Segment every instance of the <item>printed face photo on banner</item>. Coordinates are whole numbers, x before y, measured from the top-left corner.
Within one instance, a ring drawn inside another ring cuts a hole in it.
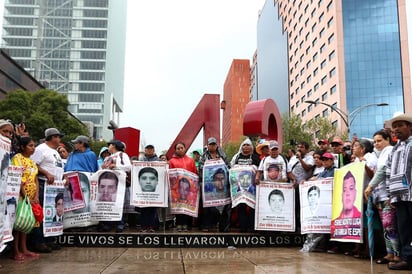
[[[315,186],[313,186],[309,188],[307,192],[307,196],[310,212],[311,210],[311,212],[313,216],[316,212],[319,206],[320,192],[320,191],[319,187]]]
[[[224,196],[228,192],[229,184],[228,179],[227,170],[228,169],[217,166],[205,166],[204,173],[203,184],[204,182],[204,191],[206,195],[209,194],[220,194]]]
[[[63,206],[63,197],[64,197],[63,193],[58,193],[55,197],[55,214],[53,218],[53,222],[62,222],[63,220],[63,211],[64,213]]]
[[[176,177],[171,177],[170,180],[172,200],[175,202],[188,204],[194,206],[196,206],[197,197],[199,189],[195,187],[193,182],[191,178],[186,176],[179,175],[176,179]]]
[[[273,181],[275,181],[281,179],[282,169],[282,165],[274,163],[268,163],[266,164],[267,168],[267,174],[268,180]]]
[[[84,198],[85,203],[85,207],[81,209],[74,210],[73,213],[78,213],[89,212],[90,210],[90,183],[89,179],[87,175],[80,172],[77,174],[79,175],[80,183],[81,190]]]
[[[138,176],[139,183],[142,192],[156,192],[156,189],[158,185],[159,179],[158,173],[156,169],[152,167],[144,167],[139,171]]]
[[[240,171],[238,175],[238,187],[237,192],[241,191],[245,191],[249,192],[253,194],[255,193],[255,187],[252,183],[252,179],[254,178],[254,173],[248,170],[242,170],[244,171]]]
[[[101,174],[98,179],[98,196],[97,201],[100,202],[115,202],[117,197],[118,177],[113,173],[108,171],[101,173]]]

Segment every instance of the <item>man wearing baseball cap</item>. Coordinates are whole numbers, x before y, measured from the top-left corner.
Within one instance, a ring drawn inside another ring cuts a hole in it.
[[[70,154],[66,164],[64,168],[65,171],[76,171],[91,172],[95,172],[98,170],[97,159],[96,154],[90,149],[89,144],[89,137],[82,135],[78,135],[75,139],[71,141],[75,149]]]
[[[329,141],[327,139],[323,139],[318,141],[319,150],[321,153],[321,155],[324,154],[324,153],[329,151]]]
[[[388,121],[392,129],[398,140],[397,144],[393,148],[385,165],[379,167],[364,193],[367,196],[371,195],[372,189],[386,178],[386,184],[390,194],[390,203],[395,206],[398,232],[400,243],[400,256],[403,260],[399,262],[390,262],[387,267],[392,270],[412,270],[412,232],[410,225],[412,222],[412,113],[408,114],[401,114],[394,117]]]
[[[343,149],[344,145],[344,143],[340,137],[336,136],[335,136],[332,141],[331,143],[332,151],[333,154],[337,154],[339,158],[338,164],[339,166],[337,167],[341,167],[350,163],[351,163],[351,155],[350,155]]]
[[[277,141],[270,141],[268,146],[270,151],[269,156],[264,157],[260,162],[255,178],[255,185],[259,185],[262,174],[264,179],[265,180],[280,182],[287,182],[288,179],[286,171],[287,167],[287,163],[284,159],[279,152],[279,145]],[[273,180],[271,180],[269,176],[270,168],[272,164],[276,165],[279,171],[279,174],[277,178]]]

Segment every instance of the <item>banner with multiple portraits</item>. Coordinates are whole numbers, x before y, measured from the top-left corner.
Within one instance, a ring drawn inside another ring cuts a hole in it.
[[[232,208],[236,207],[238,204],[243,203],[247,204],[250,208],[255,208],[256,198],[256,187],[254,183],[255,176],[256,172],[256,168],[252,165],[236,165],[230,169],[229,174],[230,190],[232,202]]]
[[[90,203],[90,185],[91,177],[93,173],[85,172],[69,172],[64,175],[71,174],[73,177],[75,173],[79,179],[81,191],[83,196],[84,206],[83,208],[75,209],[71,211],[65,211],[64,216],[63,223],[65,230],[66,228],[81,227],[85,227],[98,224],[97,221],[92,220],[91,216]],[[65,187],[65,197],[69,197],[67,192],[69,187]],[[66,204],[66,200],[64,200],[64,204]],[[65,206],[65,208],[71,208],[66,206]]]
[[[203,184],[202,191],[203,203],[203,207],[214,207],[223,205],[230,204],[231,200],[230,193],[230,187],[229,180],[228,171],[227,167],[225,163],[221,158],[216,160],[206,160],[204,164],[203,171]]]
[[[131,174],[132,176],[130,204],[139,207],[168,207],[168,194],[169,190],[168,188],[167,163],[158,161],[133,161]]]
[[[325,178],[314,181],[306,181],[302,184],[299,185],[300,203],[301,207],[300,211],[301,225],[301,234],[314,233],[330,233],[330,229],[332,209],[332,200],[333,178]]]
[[[169,169],[169,183],[171,206],[169,211],[173,214],[183,214],[194,217],[198,217],[199,196],[200,190],[199,183],[199,179],[198,175],[186,170],[178,168]]]
[[[256,195],[255,230],[285,231],[295,231],[295,191],[293,185],[288,183],[278,183],[263,181],[257,186]]]
[[[103,169],[105,170],[100,170],[93,174],[91,178],[90,191],[90,203],[91,217],[92,221],[117,221],[121,220],[123,212],[123,205],[125,196],[126,180],[126,173],[121,170],[113,170]]]
[[[62,235],[63,233],[64,207],[64,202],[65,180],[56,180],[51,184],[46,183],[44,189],[44,202],[43,209],[44,213],[43,230],[44,236],[46,237]]]

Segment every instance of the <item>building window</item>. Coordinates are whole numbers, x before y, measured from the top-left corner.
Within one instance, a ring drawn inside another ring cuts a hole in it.
[[[318,4],[318,8],[319,7],[323,4],[324,0],[319,0]]]
[[[301,89],[303,89],[305,85],[305,82],[302,82],[301,85]]]
[[[334,60],[335,55],[335,51],[333,50],[329,55],[329,60],[330,62],[333,58]]]
[[[311,89],[307,92],[307,96],[309,99],[312,94],[312,90]]]
[[[332,86],[330,89],[330,93],[331,95],[335,93],[337,89],[336,86],[336,85]]]
[[[300,72],[301,77],[304,73],[305,71],[305,68],[302,68]]]
[[[310,74],[307,78],[307,82],[308,84],[311,80],[312,76]]]
[[[306,109],[304,109],[301,113],[301,114],[303,118],[306,114]]]
[[[314,47],[315,46],[317,42],[317,38],[315,38],[312,42],[312,46]]]
[[[312,10],[311,14],[311,18],[313,18],[314,17],[316,12],[316,8]]]
[[[316,68],[313,73],[313,76],[316,77],[318,73],[318,68]]]
[[[324,117],[328,117],[329,115],[329,109],[324,109],[322,112],[322,116]]]
[[[315,84],[314,88],[314,92],[316,92],[319,88],[319,83],[318,83],[316,84]]]
[[[326,46],[324,43],[320,48],[320,52],[321,54],[325,51],[326,47]]]
[[[310,46],[308,46],[306,50],[306,54],[309,54],[310,50]]]
[[[314,33],[316,29],[317,24],[315,23],[314,23],[311,30],[312,30],[312,33]]]
[[[328,22],[327,25],[329,29],[333,24],[334,22],[334,17],[332,17]]]
[[[338,124],[337,120],[336,120],[332,122],[332,127],[336,129]]]
[[[305,37],[305,41],[307,41],[309,37],[310,33],[308,32]]]
[[[327,6],[327,11],[330,11],[333,6],[333,0],[331,0]]]
[[[304,55],[303,53],[300,57],[300,62],[303,62],[304,56]]]
[[[324,18],[324,13],[322,13],[319,17],[319,23],[320,21],[321,23]]]
[[[307,70],[311,65],[311,60],[309,60],[306,65]]]
[[[316,61],[318,57],[318,53],[315,53],[313,56],[313,61]]]
[[[325,101],[327,99],[328,95],[328,93],[326,92],[322,94],[322,101]]]
[[[325,28],[322,28],[322,29],[319,34],[319,37],[322,38],[324,36],[325,32]]]
[[[313,104],[309,104],[308,108],[308,112],[311,112],[313,109]]]
[[[315,120],[319,120],[320,119],[320,115],[319,114],[315,116]]]
[[[327,76],[324,76],[321,80],[321,84],[324,85],[327,81]]]
[[[330,70],[329,75],[330,79],[331,78],[336,74],[336,68],[332,68],[334,69]]]
[[[328,40],[328,44],[331,44],[334,40],[334,34],[330,35],[332,36],[329,36]]]
[[[321,69],[323,69],[326,65],[326,59],[322,61],[321,64]]]
[[[299,88],[298,86],[295,90],[295,94],[298,94],[299,92]]]

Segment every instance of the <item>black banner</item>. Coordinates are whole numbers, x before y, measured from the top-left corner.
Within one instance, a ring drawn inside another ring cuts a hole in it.
[[[295,234],[291,233],[263,235],[255,234],[218,234],[214,235],[210,234],[201,235],[181,234],[171,234],[163,235],[149,234],[142,235],[134,234],[110,234],[88,233],[66,233],[58,237],[58,243],[64,246],[89,247],[133,247],[156,248],[161,247],[178,248],[185,247],[198,248],[235,246],[236,247],[250,247],[301,246],[304,241],[304,235]]]

